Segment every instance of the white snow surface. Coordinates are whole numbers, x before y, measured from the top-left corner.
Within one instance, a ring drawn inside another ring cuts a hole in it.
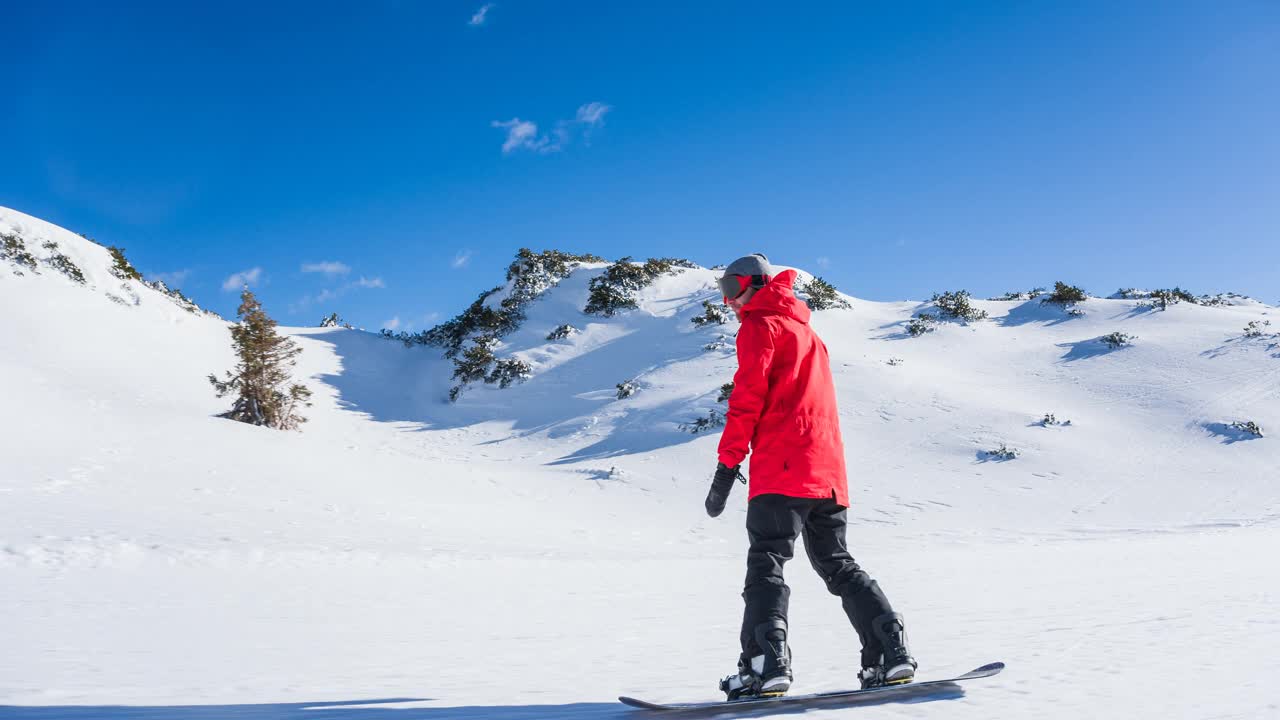
[[[0,231],[20,233],[35,256],[53,239],[88,277],[83,286],[46,267],[19,275],[0,263],[0,718],[303,718],[405,718],[640,718],[614,700],[621,693],[659,701],[714,699],[716,679],[734,670],[746,544],[742,487],[717,520],[702,511],[719,435],[679,429],[715,407],[719,386],[733,377],[733,324],[698,329],[690,321],[715,294],[712,270],[691,269],[663,277],[641,293],[639,308],[608,319],[583,315],[588,283],[602,266],[583,266],[529,306],[525,323],[497,351],[531,363],[531,379],[505,390],[479,385],[448,403],[450,365],[435,347],[411,347],[353,329],[285,328],[303,348],[297,376],[316,393],[302,432],[282,432],[225,421],[206,376],[234,365],[227,322],[188,312],[138,282],[126,303],[105,249],[40,220],[0,207]],[[1242,338],[1249,320],[1279,320],[1277,309],[1258,302],[1148,310],[1131,300],[1089,299],[1080,318],[1032,301],[977,301],[992,318],[909,338],[903,325],[924,302],[876,303],[849,297],[852,309],[816,312],[813,324],[831,349],[850,473],[850,547],[906,618],[921,678],[939,677],[1003,659],[1004,674],[968,685],[964,697],[875,707],[824,707],[803,713],[812,718],[1280,718],[1280,578],[1272,558],[1280,548],[1280,444],[1230,429],[1237,419],[1280,428],[1280,337]],[[857,638],[802,554],[788,566],[797,694],[855,686]],[[1130,346],[1110,351],[1096,339],[1117,330],[1137,337]],[[548,343],[547,332],[567,322],[582,332]],[[1020,453],[1005,462],[984,455],[1003,443]],[[618,401],[616,383],[637,380],[639,392]],[[1040,426],[1046,412],[1070,425]],[[724,335],[726,348],[703,350]]]

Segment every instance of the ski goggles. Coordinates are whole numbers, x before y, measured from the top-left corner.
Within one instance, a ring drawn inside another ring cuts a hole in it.
[[[765,276],[759,275],[746,276],[734,275],[729,275],[717,279],[719,288],[726,304],[738,298],[751,287],[764,287],[766,280]]]

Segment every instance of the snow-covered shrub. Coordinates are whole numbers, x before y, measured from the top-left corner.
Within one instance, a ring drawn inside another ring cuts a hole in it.
[[[322,318],[322,319],[318,327],[325,328],[337,327],[343,324],[337,312],[334,312]]]
[[[652,279],[664,274],[675,272],[679,272],[683,269],[693,269],[699,267],[694,263],[684,258],[650,258],[644,264],[644,270]]]
[[[691,322],[695,325],[701,327],[709,325],[718,325],[727,323],[729,319],[729,314],[723,306],[704,300],[702,303],[704,310],[703,315],[692,318]]]
[[[850,303],[839,296],[836,287],[820,277],[816,276],[806,283],[800,283],[798,279],[793,289],[798,297],[805,301],[809,308],[814,311],[818,311],[830,309],[851,309]]]
[[[611,317],[619,311],[638,307],[633,295],[663,274],[680,271],[685,265],[678,264],[689,262],[676,259],[651,259],[642,264],[637,264],[629,257],[624,257],[608,267],[605,271],[590,282],[588,303],[584,309],[585,313]]]
[[[1269,320],[1265,321],[1251,321],[1245,326],[1243,336],[1246,338],[1258,338],[1263,337],[1265,331],[1271,324]]]
[[[178,288],[170,288],[162,280],[156,280],[152,281],[144,281],[145,285],[168,296],[173,303],[193,314],[202,314],[217,317],[217,314],[202,308],[192,300],[187,297]]]
[[[108,249],[113,261],[111,272],[115,277],[124,280],[130,279],[143,281],[143,277],[126,258],[124,249],[116,246],[109,246]]]
[[[583,311],[588,314],[595,314],[610,317],[623,310],[636,308],[638,303],[622,290],[604,283],[597,283],[598,278],[591,282],[589,300]]]
[[[1065,309],[1070,307],[1077,303],[1083,302],[1088,299],[1087,293],[1079,287],[1069,285],[1060,281],[1057,281],[1053,292],[1041,299],[1041,304],[1055,304]]]
[[[529,379],[531,372],[531,366],[524,361],[514,358],[507,358],[496,362],[493,369],[485,378],[485,382],[489,384],[497,384],[500,389],[505,389],[515,382],[523,382]]]
[[[1199,297],[1197,301],[1200,305],[1212,307],[1244,304],[1252,300],[1251,296],[1230,292],[1216,294],[1212,296],[1206,294]]]
[[[1033,299],[1040,296],[1045,292],[1045,288],[1041,287],[1037,287],[1027,291],[1019,291],[1007,292],[999,297],[989,298],[989,300],[996,301],[1021,301]]]
[[[563,324],[552,330],[546,337],[547,341],[553,341],[565,339],[577,334],[580,331],[575,327],[569,324]]]
[[[698,418],[691,422],[681,425],[682,430],[695,434],[724,426],[725,422],[725,415],[721,412],[713,408],[709,410],[707,416],[702,418]]]
[[[551,249],[537,254],[526,248],[520,248],[516,258],[508,267],[506,277],[510,287],[507,297],[496,303],[491,298],[507,286],[499,286],[481,293],[473,303],[459,315],[426,331],[416,334],[400,334],[392,336],[412,344],[426,344],[445,348],[445,356],[453,360],[460,352],[464,343],[473,336],[487,336],[500,338],[517,328],[524,319],[524,307],[566,277],[582,262],[603,262],[602,258],[591,254],[577,255]]]
[[[639,383],[635,380],[629,380],[616,384],[616,398],[620,400],[633,396],[639,390]]]
[[[913,337],[917,337],[934,330],[939,321],[937,316],[929,313],[921,312],[916,315],[907,323],[906,328],[907,332]]]
[[[725,402],[729,400],[735,386],[735,382],[724,383],[720,388],[719,394],[717,398],[717,402]]]
[[[15,234],[0,234],[0,259],[9,261],[19,268],[24,267],[31,271],[35,272],[37,267],[37,259],[27,251],[23,239]],[[20,276],[22,270],[15,270]]]
[[[463,344],[474,335],[498,337],[515,329],[519,320],[489,303],[489,298],[504,288],[499,286],[481,293],[473,303],[459,315],[428,330],[416,334],[398,333],[389,336],[404,341],[406,345],[423,344],[444,347],[446,358],[453,359],[462,351]]]
[[[1230,426],[1236,430],[1259,438],[1263,437],[1262,429],[1253,421],[1233,421]]]
[[[993,459],[1002,461],[1015,459],[1020,455],[1020,451],[1014,448],[1008,447],[1004,442],[999,447],[993,450],[988,450],[983,453],[984,457],[988,459]]]
[[[45,260],[46,264],[62,273],[74,281],[82,284],[86,283],[86,279],[82,272],[69,257],[61,252],[57,243],[52,241],[47,241],[41,245],[52,254]]]
[[[970,302],[971,294],[965,290],[935,293],[930,300],[937,307],[942,318],[960,320],[968,322],[988,318],[988,313],[973,307]]]
[[[1046,413],[1044,417],[1039,423],[1042,427],[1057,426],[1070,426],[1073,422],[1070,420],[1059,421],[1053,413]]]
[[[569,275],[582,262],[606,262],[603,258],[590,254],[571,254],[556,250],[547,250],[537,254],[527,248],[521,248],[517,253],[517,258],[507,267],[506,278],[512,285],[512,290],[506,299],[501,303],[504,311],[519,315],[525,305]],[[522,316],[517,318],[516,322],[523,320]]]
[[[727,350],[730,346],[728,336],[722,335],[715,340],[703,346],[703,350],[709,352]]]
[[[1113,350],[1129,345],[1133,340],[1137,339],[1137,336],[1130,335],[1123,333],[1117,331],[1102,337],[1099,340]]]
[[[537,253],[522,247],[506,272],[507,285],[493,288],[480,294],[470,306],[457,316],[428,330],[414,334],[383,331],[381,336],[401,341],[407,346],[419,344],[445,348],[444,356],[455,363],[455,379],[466,378],[462,384],[507,375],[503,373],[494,374],[489,366],[496,362],[491,348],[501,338],[516,329],[525,319],[525,307],[547,290],[556,285],[583,262],[604,262],[603,258],[589,254],[573,254],[555,250],[548,250]],[[450,392],[451,399],[456,400],[463,388],[457,387]],[[495,302],[493,297],[504,290],[508,291],[502,300]],[[470,340],[477,344],[464,353],[463,347]]]
[[[301,406],[309,406],[310,391],[301,384],[290,384],[292,369],[301,350],[292,340],[275,332],[277,323],[267,315],[253,293],[246,287],[241,296],[242,301],[238,310],[239,322],[230,328],[238,362],[234,372],[228,372],[226,379],[220,380],[212,373],[208,377],[219,398],[235,392],[237,397],[233,408],[219,416],[242,422],[284,430],[297,429],[306,419],[297,413]]]
[[[464,350],[454,358],[455,369],[451,377],[464,384],[483,380],[487,377],[490,367],[497,360],[492,350],[497,341],[493,336],[483,336],[475,340],[472,345]]]
[[[1181,302],[1186,302],[1197,305],[1198,301],[1195,296],[1179,287],[1171,289],[1159,289],[1151,291],[1149,295],[1149,302],[1142,305],[1162,310],[1166,310],[1169,305]]]

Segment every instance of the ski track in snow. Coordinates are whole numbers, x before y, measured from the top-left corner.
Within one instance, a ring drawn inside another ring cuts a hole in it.
[[[579,270],[528,308],[528,319],[498,350],[531,362],[534,378],[508,390],[472,387],[455,406],[444,401],[450,368],[437,352],[343,329],[289,328],[303,348],[298,373],[316,393],[303,433],[281,433],[227,422],[204,377],[234,364],[225,322],[190,314],[150,288],[111,277],[106,250],[42,221],[0,208],[0,230],[18,229],[39,258],[38,240],[53,239],[87,274],[84,287],[44,267],[20,277],[0,260],[0,381],[7,409],[0,427],[0,719],[224,718],[404,718],[639,718],[613,699],[623,693],[660,701],[710,700],[735,661],[745,540],[745,493],[738,487],[724,516],[709,520],[701,509],[718,435],[681,433],[678,426],[706,414],[736,365],[731,352],[702,349],[733,326],[697,329],[689,321],[714,294],[710,270],[684,270],[643,291],[638,309],[608,320],[580,314],[595,266]],[[1280,364],[1265,341],[1237,341],[1244,324],[1276,313],[1259,303],[1137,312],[1135,301],[1090,299],[1080,319],[1032,303],[978,302],[992,320],[907,339],[901,325],[920,304],[853,301],[854,310],[820,312],[813,322],[832,351],[850,471],[850,546],[905,615],[924,679],[1003,659],[1004,674],[966,685],[963,698],[855,708],[823,705],[805,717],[1235,718],[1280,716],[1272,678],[1280,668],[1279,576],[1267,560],[1280,543],[1280,452],[1272,439],[1227,438],[1215,427],[1242,419],[1280,426]],[[802,558],[789,564],[797,694],[855,685],[857,640],[838,606]],[[1132,347],[1102,352],[1090,342],[1116,329],[1139,336]],[[568,321],[582,330],[567,340],[546,342],[547,331]],[[1023,452],[1013,461],[981,459],[1003,442]],[[634,378],[641,391],[617,401],[613,385]],[[1040,427],[1047,411],[1072,425]]]

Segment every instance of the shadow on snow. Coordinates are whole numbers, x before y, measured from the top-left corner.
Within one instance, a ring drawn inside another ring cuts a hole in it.
[[[918,695],[887,698],[849,696],[841,698],[824,698],[750,707],[717,706],[703,709],[657,712],[631,708],[618,703],[576,703],[553,705],[513,705],[389,708],[375,705],[393,703],[429,702],[425,699],[399,698],[302,703],[142,706],[111,705],[97,706],[0,706],[0,720],[317,720],[487,720],[614,720],[665,717],[699,720],[720,717],[751,718],[804,713],[810,710],[889,704],[914,704],[957,698],[964,694],[960,686],[952,684],[922,689]]]
[[[1061,362],[1073,362],[1111,353],[1121,348],[1112,348],[1102,341],[1100,337],[1095,337],[1084,340],[1056,344],[1056,347],[1066,348],[1067,352],[1060,358]]]
[[[1219,438],[1223,444],[1233,444],[1237,442],[1249,441],[1253,440],[1260,439],[1260,436],[1232,427],[1229,423],[1213,422],[1211,423],[1203,423],[1202,427],[1214,436]]]
[[[683,328],[696,313],[687,308],[671,316],[657,317],[634,311],[627,313],[625,329],[578,352],[544,370],[526,382],[502,390],[474,383],[455,404],[447,400],[453,366],[436,346],[405,347],[401,344],[363,331],[343,330],[306,336],[312,341],[329,344],[342,365],[340,371],[318,377],[337,391],[340,407],[369,415],[374,421],[416,423],[419,430],[449,430],[496,422],[510,422],[509,434],[495,442],[542,433],[553,439],[581,437],[584,445],[553,462],[559,464],[645,452],[692,441],[699,436],[678,428],[706,416],[708,409],[725,407],[714,402],[720,384],[676,394],[655,405],[644,401],[644,376],[672,364],[704,357],[725,358],[702,348],[718,335],[704,330],[674,331],[672,325]],[[558,346],[546,343],[533,329],[521,330],[507,338],[513,351],[537,352],[554,361]],[[616,384],[637,379],[642,388],[635,398],[616,399]],[[395,384],[386,382],[390,377],[403,380]],[[721,383],[731,379],[731,369]]]

